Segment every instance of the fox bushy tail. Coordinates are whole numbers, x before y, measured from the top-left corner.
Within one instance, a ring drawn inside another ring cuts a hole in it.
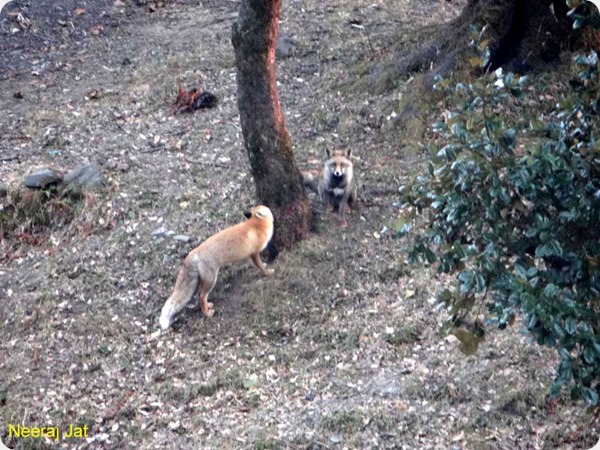
[[[197,266],[193,264],[184,263],[183,267],[180,269],[173,292],[166,302],[162,309],[160,320],[160,325],[163,330],[167,330],[171,324],[173,316],[181,310],[191,299],[199,283],[199,276]]]

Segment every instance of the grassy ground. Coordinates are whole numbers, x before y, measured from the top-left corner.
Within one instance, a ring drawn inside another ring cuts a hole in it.
[[[82,199],[52,199],[51,217],[38,228],[25,230],[27,219],[2,237],[0,275],[0,437],[15,449],[91,448],[96,449],[305,448],[508,449],[590,448],[598,435],[578,406],[563,398],[556,404],[544,400],[557,361],[552,351],[538,347],[517,327],[490,335],[475,356],[463,357],[454,338],[439,334],[446,316],[435,300],[435,290],[448,282],[427,269],[406,267],[401,251],[404,243],[393,239],[387,230],[397,217],[396,188],[419,171],[420,163],[386,134],[405,86],[381,97],[347,88],[369,65],[391,57],[387,46],[422,25],[434,25],[459,13],[461,4],[431,1],[285,1],[280,32],[296,41],[292,56],[278,61],[280,95],[300,166],[312,169],[327,146],[352,145],[362,186],[361,208],[342,231],[327,214],[312,237],[275,261],[276,276],[264,278],[248,263],[224,269],[212,296],[217,314],[211,319],[203,319],[195,302],[179,315],[171,333],[158,334],[157,314],[171,291],[182,256],[210,234],[243,218],[241,212],[253,203],[253,186],[243,148],[236,107],[234,59],[229,37],[238,3],[223,0],[149,3],[141,6],[128,2],[14,2],[5,7],[0,22],[0,96],[4,111],[0,118],[0,178],[13,192],[28,172],[45,166],[66,170],[86,160],[95,163],[107,177],[107,187]],[[189,86],[197,82],[220,98],[218,108],[189,115],[170,115],[178,76]],[[10,423],[37,426],[78,424],[89,428],[88,440],[6,439]],[[13,196],[1,199],[6,222],[16,215]],[[155,231],[161,228],[191,237],[188,243]],[[21,12],[31,22],[23,29],[13,12]]]

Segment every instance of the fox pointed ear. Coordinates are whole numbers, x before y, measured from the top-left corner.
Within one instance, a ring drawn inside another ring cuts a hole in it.
[[[246,210],[246,211],[243,212],[243,215],[248,219],[252,217],[252,213],[251,212]]]
[[[351,158],[352,154],[352,150],[350,147],[347,151],[347,157],[350,158]]]

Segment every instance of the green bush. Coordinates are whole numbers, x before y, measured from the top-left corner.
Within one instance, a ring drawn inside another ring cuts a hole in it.
[[[474,351],[483,335],[482,317],[502,328],[513,322],[516,313],[522,312],[525,326],[539,343],[557,348],[561,359],[551,393],[556,396],[567,385],[574,399],[584,398],[590,406],[599,406],[600,354],[600,147],[598,59],[595,53],[574,58],[579,75],[570,82],[574,93],[560,101],[555,110],[532,121],[526,134],[506,125],[506,111],[517,107],[527,80],[514,74],[486,70],[489,54],[477,31],[473,30],[473,48],[477,53],[470,61],[481,68],[482,76],[469,83],[452,84],[447,80],[438,80],[436,87],[447,92],[452,106],[444,122],[434,124],[434,130],[443,146],[430,159],[427,173],[402,190],[405,218],[397,228],[400,235],[411,233],[409,260],[436,263],[439,271],[456,275],[456,286],[439,294],[448,305],[455,332],[466,352]],[[425,218],[426,224],[411,232],[410,225],[417,216]],[[517,146],[517,137],[523,133],[527,138],[527,145]]]

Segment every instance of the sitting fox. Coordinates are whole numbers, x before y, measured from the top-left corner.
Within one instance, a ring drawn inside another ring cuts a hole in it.
[[[247,220],[225,229],[210,237],[187,255],[178,275],[173,293],[168,299],[162,309],[160,323],[162,330],[166,330],[170,327],[174,315],[182,309],[191,299],[199,284],[199,297],[202,313],[207,317],[214,315],[213,304],[207,301],[208,297],[216,282],[219,269],[223,266],[249,257],[265,276],[274,274],[274,269],[267,269],[260,256],[260,252],[266,248],[273,235],[274,229],[274,221],[272,213],[268,207],[260,205],[255,207],[249,212],[244,212]]]
[[[327,159],[316,180],[313,174],[309,172],[304,172],[303,175],[305,186],[318,193],[322,201],[326,205],[331,205],[340,215],[343,220],[345,211],[346,204],[352,208],[356,202],[357,196],[357,184],[353,169],[353,164],[351,160],[352,150],[350,149],[345,152],[342,150],[332,150],[326,149]]]

